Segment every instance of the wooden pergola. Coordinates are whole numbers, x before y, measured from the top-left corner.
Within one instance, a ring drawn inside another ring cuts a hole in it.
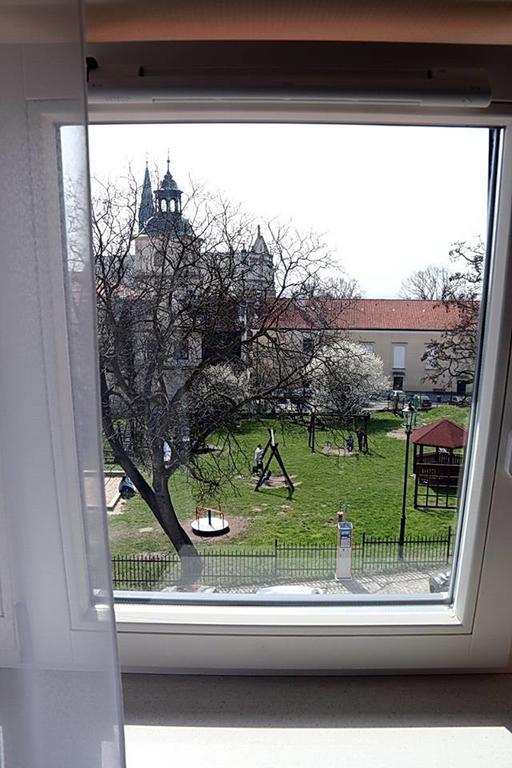
[[[414,506],[419,509],[432,508],[453,509],[457,508],[457,489],[464,459],[464,448],[466,444],[467,431],[447,418],[436,422],[419,428],[413,431],[411,437],[414,447],[413,471],[415,475]]]

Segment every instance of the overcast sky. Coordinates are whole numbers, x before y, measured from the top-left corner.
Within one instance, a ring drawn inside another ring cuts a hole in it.
[[[402,277],[429,264],[447,265],[450,245],[457,240],[470,240],[485,235],[487,180],[488,130],[472,128],[443,128],[300,125],[169,124],[161,125],[92,126],[90,130],[91,174],[101,178],[123,175],[128,163],[142,183],[147,152],[151,166],[158,164],[163,173],[168,149],[171,157],[171,172],[186,195],[190,177],[214,191],[220,190],[263,223],[271,218],[291,223],[300,230],[320,232],[347,276],[357,278],[367,298],[392,298],[398,294]]]

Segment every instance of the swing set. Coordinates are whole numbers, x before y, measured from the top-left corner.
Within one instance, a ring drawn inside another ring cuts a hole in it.
[[[261,455],[260,461],[263,465],[263,469],[254,490],[259,491],[263,484],[267,483],[271,476],[270,467],[273,458],[276,460],[282,472],[285,483],[288,489],[288,496],[291,499],[295,489],[293,482],[287,471],[279,450],[279,446],[275,438],[275,432],[273,428],[268,429],[269,438]],[[268,453],[267,463],[263,463]]]
[[[349,424],[345,423],[342,427],[342,435],[347,429],[349,438],[344,439],[345,444],[350,438],[351,432],[355,432],[358,439],[358,444],[359,452],[369,453],[368,442],[368,424],[370,420],[370,415],[368,411],[363,411],[359,417],[352,417]],[[310,416],[309,424],[307,425],[308,437],[308,446],[313,454],[316,450],[316,434],[318,429],[329,429],[330,423],[337,427],[336,414],[324,414],[318,415],[314,410]],[[349,450],[352,452],[353,448]]]

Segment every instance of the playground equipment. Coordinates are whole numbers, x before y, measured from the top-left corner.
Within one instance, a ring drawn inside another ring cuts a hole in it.
[[[313,410],[310,417],[310,421],[308,427],[308,446],[311,450],[311,452],[315,453],[316,426],[316,414]]]
[[[196,510],[196,516],[191,525],[192,530],[195,535],[205,538],[221,536],[230,532],[229,524],[222,511],[209,508],[200,508]]]
[[[350,432],[355,432],[357,439],[359,453],[369,454],[368,439],[368,427],[370,419],[370,413],[364,409],[358,416],[353,416],[341,422],[335,413],[323,414],[311,413],[309,423],[307,426],[308,436],[308,446],[313,454],[316,449],[316,433],[318,429],[329,429],[334,433],[338,432],[339,436],[348,435],[343,440],[345,452],[351,454],[354,449],[354,439]],[[338,455],[344,455],[341,451],[337,451]]]
[[[259,491],[262,485],[269,481],[271,474],[270,465],[274,457],[283,473],[284,480],[288,490],[289,498],[292,498],[295,487],[287,471],[281,456],[278,445],[275,439],[275,432],[273,428],[268,429],[269,439],[261,455],[260,462],[263,466],[261,475],[255,487],[255,491]],[[267,453],[270,453],[266,462],[264,464]]]
[[[467,439],[467,432],[449,419],[443,419],[435,423],[418,428],[411,434],[414,447],[414,458],[413,469],[415,476],[414,505],[415,509],[456,509],[458,504],[457,490],[464,463],[464,449]]]

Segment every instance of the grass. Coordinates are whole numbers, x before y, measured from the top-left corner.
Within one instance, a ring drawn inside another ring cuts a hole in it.
[[[399,527],[402,501],[405,442],[387,435],[401,426],[402,418],[389,413],[372,415],[369,427],[369,455],[354,455],[350,457],[327,456],[319,452],[325,442],[337,442],[329,431],[317,431],[317,452],[312,454],[308,448],[307,432],[305,427],[292,424],[276,425],[280,450],[289,473],[296,477],[297,486],[293,498],[289,501],[286,489],[263,488],[255,494],[250,472],[254,448],[259,443],[265,444],[269,422],[243,422],[237,434],[241,449],[241,464],[245,467],[240,476],[234,478],[232,486],[224,489],[222,496],[208,502],[217,508],[220,504],[227,517],[245,519],[248,527],[231,541],[214,539],[214,546],[222,546],[227,549],[243,546],[251,549],[272,546],[276,539],[283,543],[333,543],[335,539],[336,512],[348,503],[348,518],[354,525],[354,536],[357,543],[363,533],[379,536],[397,536]],[[171,546],[143,501],[137,496],[128,502],[123,514],[109,517],[109,523],[112,555],[172,550]],[[442,535],[457,519],[454,511],[418,511],[412,507],[413,479],[410,475],[408,488],[407,535]],[[195,515],[197,488],[183,471],[172,477],[170,485],[173,499],[181,521],[190,521]],[[447,417],[464,427],[467,423],[470,409],[445,405],[421,413],[417,426]],[[152,532],[140,532],[141,528],[153,528]],[[274,474],[281,472],[276,466],[272,466]]]

